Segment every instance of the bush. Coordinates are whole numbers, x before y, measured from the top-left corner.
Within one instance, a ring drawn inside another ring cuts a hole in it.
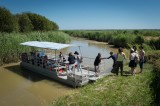
[[[149,41],[149,45],[150,45],[155,49],[160,50],[160,36],[159,39],[153,39]]]
[[[135,41],[136,44],[143,44],[144,43],[144,39],[143,36],[136,36]]]

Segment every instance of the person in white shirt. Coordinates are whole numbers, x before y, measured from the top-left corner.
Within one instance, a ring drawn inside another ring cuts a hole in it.
[[[131,74],[134,75],[135,74],[135,70],[137,63],[136,65],[135,58],[138,58],[138,55],[135,51],[134,53],[134,49],[131,49],[130,54],[129,60],[130,58],[129,66],[131,69]]]
[[[78,52],[76,50],[74,54],[75,54],[75,57],[77,61],[77,71],[81,71],[81,66],[82,58]]]

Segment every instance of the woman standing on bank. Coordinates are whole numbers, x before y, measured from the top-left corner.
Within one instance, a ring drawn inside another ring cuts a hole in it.
[[[120,47],[118,50],[117,56],[116,59],[116,75],[118,75],[119,71],[119,67],[121,71],[121,75],[123,75],[123,62],[125,58],[126,60],[126,56],[125,53],[124,53],[122,48]]]

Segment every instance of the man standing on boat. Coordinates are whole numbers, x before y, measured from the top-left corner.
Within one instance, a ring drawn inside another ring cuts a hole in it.
[[[69,62],[69,71],[71,72],[75,71],[75,58],[73,54],[72,53],[71,51],[69,54],[68,60]]]

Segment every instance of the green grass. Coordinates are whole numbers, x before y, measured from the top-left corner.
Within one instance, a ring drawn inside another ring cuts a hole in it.
[[[62,97],[53,102],[53,106],[149,106],[152,101],[152,93],[149,86],[151,82],[152,76],[151,72],[152,68],[152,66],[148,64],[145,64],[144,72],[140,74],[136,74],[135,76],[117,76],[111,75],[99,80],[96,82],[88,85],[81,88],[73,94]],[[125,66],[125,70],[129,70],[128,66]]]

